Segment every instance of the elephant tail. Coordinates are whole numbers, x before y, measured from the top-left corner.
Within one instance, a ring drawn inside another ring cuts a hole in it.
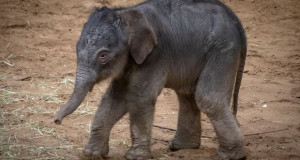
[[[235,84],[233,96],[233,106],[232,104],[233,111],[233,115],[236,117],[237,112],[238,108],[238,100],[239,90],[240,88],[243,75],[246,58],[247,50],[247,41],[246,37],[245,32],[240,21],[236,18],[238,30],[239,30],[241,41],[241,51],[239,67],[237,71],[235,82]]]

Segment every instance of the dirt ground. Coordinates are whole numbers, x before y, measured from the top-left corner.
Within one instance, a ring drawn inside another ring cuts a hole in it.
[[[63,125],[55,125],[52,121],[56,112],[68,99],[73,88],[75,76],[76,62],[75,45],[83,25],[94,6],[126,6],[138,3],[140,0],[64,0],[0,0],[0,105],[0,159],[78,159],[78,154],[88,139],[90,124],[100,99],[109,83],[104,82],[96,86],[76,112],[64,119]],[[248,53],[246,66],[240,94],[238,118],[244,135],[248,159],[269,159],[273,160],[294,159],[300,160],[300,0],[222,0],[235,11],[241,20],[247,33],[248,43]],[[196,150],[183,150],[171,153],[168,149],[168,142],[174,135],[176,127],[178,106],[177,97],[171,89],[164,89],[157,102],[153,131],[152,148],[155,159],[186,159],[190,160],[203,159],[219,159],[215,154],[215,150],[218,145],[213,128],[205,115],[201,117],[202,129],[201,148]],[[123,155],[131,144],[129,133],[129,122],[126,114],[113,128],[110,139],[110,152],[107,159],[123,159]]]

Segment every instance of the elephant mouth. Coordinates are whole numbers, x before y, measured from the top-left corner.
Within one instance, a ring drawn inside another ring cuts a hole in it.
[[[92,85],[89,90],[89,92],[92,92],[94,87],[94,85]]]

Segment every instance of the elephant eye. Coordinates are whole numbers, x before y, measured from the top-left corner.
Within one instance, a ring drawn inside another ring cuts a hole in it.
[[[102,64],[104,64],[108,62],[107,54],[110,52],[107,51],[100,51],[98,55],[99,62]]]
[[[106,53],[104,52],[105,53],[100,53],[100,58],[105,58],[106,57]]]

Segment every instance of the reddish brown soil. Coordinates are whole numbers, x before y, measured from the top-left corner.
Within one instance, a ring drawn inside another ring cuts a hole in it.
[[[51,0],[0,0],[0,59],[0,101],[1,105],[0,128],[0,159],[75,159],[87,140],[88,136],[89,125],[100,99],[104,92],[108,82],[104,82],[96,86],[93,92],[89,94],[84,103],[77,112],[65,118],[62,125],[54,125],[52,120],[55,113],[65,102],[72,91],[75,70],[76,66],[75,45],[83,25],[93,6],[126,6],[138,3],[139,0],[110,1],[102,0],[75,0],[69,1]],[[300,26],[300,0],[222,0],[238,14],[246,30],[249,45],[245,72],[240,94],[238,118],[241,125],[241,129],[245,136],[245,142],[247,153],[249,159],[270,159],[274,160],[293,159],[300,159]],[[218,159],[215,154],[215,150],[218,144],[212,127],[204,114],[201,119],[203,128],[202,147],[196,150],[183,150],[176,152],[169,152],[167,141],[172,138],[175,132],[167,129],[153,128],[152,150],[156,159]],[[173,90],[165,89],[159,97],[156,107],[155,120],[154,124],[159,126],[176,129],[178,104]],[[116,124],[111,133],[109,159],[120,159],[131,143],[129,133],[128,115],[127,115]]]

